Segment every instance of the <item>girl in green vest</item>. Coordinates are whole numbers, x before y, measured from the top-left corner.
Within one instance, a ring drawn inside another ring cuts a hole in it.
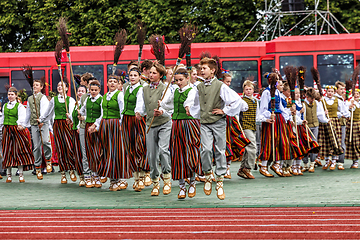
[[[74,182],[77,180],[74,170],[76,169],[75,167],[74,154],[72,142],[72,136],[71,129],[69,125],[71,121],[68,117],[71,116],[68,114],[73,112],[75,105],[75,100],[67,95],[69,85],[66,77],[64,77],[64,87],[60,81],[57,86],[57,90],[59,94],[53,98],[51,100],[45,114],[38,120],[41,123],[45,122],[51,119],[55,114],[53,129],[54,138],[59,160],[59,166],[61,174],[61,183],[66,185],[67,181],[65,171],[69,171],[71,180]],[[64,97],[64,96],[66,96],[66,101]]]
[[[101,112],[101,116],[95,121],[94,125],[90,127],[88,131],[91,133],[95,131],[95,127],[99,131],[101,144],[103,153],[103,156],[99,165],[98,174],[101,176],[110,178],[110,191],[116,191],[127,188],[128,184],[125,179],[131,178],[131,173],[129,163],[125,157],[125,149],[121,134],[121,114],[124,105],[123,100],[123,93],[118,90],[120,78],[121,77],[110,75],[107,83],[109,90],[102,98]]]
[[[347,121],[346,130],[346,144],[345,159],[353,160],[353,165],[352,163],[351,168],[358,168],[358,161],[360,158],[360,100],[359,102],[360,96],[360,91],[359,89],[355,89],[355,93],[353,94],[353,98],[348,104],[350,111],[353,111],[353,121],[352,126],[351,141],[350,143],[351,121],[349,120]]]
[[[8,96],[9,102],[5,104],[2,110],[2,116],[0,119],[0,126],[2,129],[3,134],[2,143],[3,163],[2,168],[7,170],[7,178],[6,182],[8,183],[12,182],[12,172],[11,174],[12,167],[18,167],[19,175],[19,182],[21,183],[25,182],[23,171],[32,169],[32,165],[34,164],[34,157],[32,153],[31,144],[25,132],[25,122],[26,112],[25,108],[22,104],[17,102],[17,89],[11,86],[8,90]]]
[[[129,78],[130,84],[124,88],[124,105],[122,125],[122,134],[126,151],[126,156],[130,164],[131,169],[133,173],[135,180],[133,187],[136,191],[140,191],[145,188],[144,181],[145,172],[150,171],[150,168],[146,156],[146,144],[145,140],[146,130],[145,118],[143,116],[138,120],[135,116],[135,109],[137,105],[138,96],[143,95],[143,87],[140,82],[141,73],[139,69],[136,67],[129,70]]]
[[[167,110],[174,110],[172,117],[173,120],[170,144],[172,172],[172,176],[173,180],[179,180],[179,184],[180,190],[178,195],[178,199],[184,199],[186,195],[185,179],[190,178],[190,186],[188,192],[188,196],[191,198],[196,195],[195,174],[200,167],[200,124],[199,120],[192,117],[189,111],[194,104],[194,102],[196,91],[190,87],[188,83],[190,80],[189,75],[186,69],[180,68],[182,69],[177,70],[174,76],[175,82],[179,87],[174,92],[161,102],[160,106]]]

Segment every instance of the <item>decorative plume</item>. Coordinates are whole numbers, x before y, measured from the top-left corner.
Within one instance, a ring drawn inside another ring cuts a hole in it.
[[[6,91],[7,93],[10,87],[10,85],[9,84],[5,84],[4,87]]]
[[[278,77],[276,73],[271,73],[268,78],[269,78],[270,87],[271,103],[271,111],[274,112],[275,110],[275,99],[276,85]]]
[[[59,20],[58,26],[57,26],[59,33],[60,36],[62,41],[63,41],[63,47],[65,48],[66,52],[69,52],[70,50],[70,45],[68,37],[69,34],[67,30],[67,21],[65,17],[60,17]]]
[[[352,75],[352,94],[356,93],[355,92],[355,90],[356,84],[359,78],[358,76],[359,76],[360,69],[360,65],[358,65],[354,70],[353,74]]]
[[[345,80],[345,85],[346,93],[345,97],[347,101],[349,99],[350,91],[352,88],[352,81],[350,80]]]
[[[162,36],[158,35],[152,35],[151,37],[150,35],[149,41],[152,46],[153,53],[155,56],[160,65],[165,65],[165,44]]]
[[[208,51],[204,51],[206,52],[202,52],[200,55],[200,60],[201,60],[206,57],[207,58],[211,58],[211,53]]]
[[[187,70],[192,70],[191,61],[191,45],[189,45],[186,52],[186,62]]]
[[[62,51],[63,45],[63,41],[61,40],[59,40],[56,45],[55,50],[55,56],[56,62],[58,66],[61,65]]]
[[[298,80],[300,91],[300,96],[302,103],[305,99],[305,92],[304,87],[305,81],[306,67],[302,66],[301,65],[298,69]]]
[[[222,67],[220,60],[220,58],[216,55],[214,55],[213,58],[216,62],[217,64],[216,77],[220,80],[224,79],[223,78]]]
[[[23,73],[25,77],[31,88],[33,88],[33,80],[34,82],[33,75],[33,71],[32,66],[28,65],[26,66],[24,66],[23,69]]]
[[[320,95],[323,96],[323,93],[321,84],[320,79],[320,75],[317,69],[313,67],[311,69],[311,74],[312,72],[313,79],[315,82],[318,88]]]
[[[143,47],[146,35],[146,27],[143,22],[139,19],[138,19],[136,24],[137,26],[137,39],[139,46],[139,52],[138,59],[139,65],[140,63],[142,52]]]
[[[295,95],[296,77],[296,68],[292,66],[286,66],[284,69],[284,73],[285,73],[288,84],[289,84],[291,97],[292,101],[292,103],[295,103]]]
[[[127,33],[125,29],[121,29],[116,33],[115,38],[115,43],[114,58],[114,65],[117,65],[119,58],[123,50],[126,43],[127,37]]]
[[[188,48],[196,37],[198,31],[196,27],[196,26],[189,24],[185,24],[179,31],[181,43],[179,50],[178,58],[182,59],[187,51],[188,49]]]

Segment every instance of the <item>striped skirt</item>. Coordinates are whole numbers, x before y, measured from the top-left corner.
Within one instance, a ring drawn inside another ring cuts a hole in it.
[[[59,165],[58,153],[57,152],[55,143],[54,136],[52,132],[50,132],[50,137],[52,152],[52,157],[51,159],[52,165],[57,166]]]
[[[340,155],[344,152],[341,146],[341,128],[340,123],[338,118],[330,118],[332,119],[331,123],[334,131],[336,141],[337,141],[338,148],[336,148],[336,147],[333,135],[330,126],[330,124],[320,123],[319,126],[318,143],[321,147],[319,154],[320,157],[327,157],[335,155]]]
[[[72,136],[72,141],[73,149],[75,164],[75,168],[79,176],[83,175],[83,169],[82,158],[82,154],[80,142],[80,139],[78,131],[73,129],[71,130]]]
[[[235,152],[238,152],[245,148],[251,142],[245,137],[247,136],[243,135],[239,124],[236,118],[230,116],[226,116],[227,127],[226,130],[226,149],[225,153],[227,158],[231,157],[232,158],[235,154]]]
[[[99,133],[102,147],[103,151],[103,156],[100,163],[98,172],[99,176],[108,177],[112,179],[126,179],[132,177],[130,166],[128,161],[126,161],[125,154],[125,147],[123,146],[123,142],[121,134],[120,125],[119,119],[102,119],[100,125]]]
[[[345,140],[346,148],[345,155],[345,159],[354,160],[359,160],[360,158],[360,121],[356,122],[353,122],[352,138],[351,142],[349,142],[350,138],[350,135],[351,121],[347,121],[346,130],[346,136]]]
[[[172,169],[171,167],[172,174],[172,178],[175,180],[183,179],[192,177],[195,172],[199,173],[200,163],[200,124],[199,120],[194,119],[192,120],[173,120],[172,127],[171,137],[170,142],[171,159]]]
[[[55,144],[58,155],[59,161],[59,167],[61,172],[68,170],[75,170],[74,151],[73,152],[72,139],[72,135],[70,127],[66,122],[66,120],[54,120],[54,123],[53,128]]]
[[[314,139],[310,132],[312,130],[308,130],[308,134],[307,136],[306,126],[304,125],[298,125],[297,127],[299,139],[299,147],[302,153],[306,153],[302,155],[303,156],[307,155],[307,153],[318,153],[320,149],[320,147],[316,140],[317,139]],[[308,142],[308,138],[309,140],[309,145]]]
[[[23,169],[24,171],[33,169],[32,168],[35,160],[32,152],[31,145],[31,141],[29,141],[28,137],[25,130],[20,131],[17,129],[18,125],[4,125],[3,130],[2,147],[3,159],[2,168],[5,169],[11,167],[24,166]]]
[[[99,135],[98,131],[90,134],[87,129],[94,124],[92,123],[86,123],[85,130],[85,140],[86,156],[88,160],[89,164],[89,167],[92,172],[98,173],[100,162],[102,158],[103,152]]]
[[[134,173],[142,170],[146,171],[150,171],[150,167],[147,160],[146,155],[146,139],[145,141],[146,133],[146,127],[145,118],[143,118],[139,121],[135,116],[123,115],[122,126],[122,135],[126,152],[126,157],[130,164],[131,169]]]
[[[290,125],[286,123],[285,119],[283,118],[282,114],[275,114],[275,123],[271,124],[264,122],[262,124],[261,145],[260,154],[258,158],[260,160],[272,160],[273,158],[272,153],[273,155],[272,138],[272,125],[274,124],[275,152],[275,161],[284,160],[291,160],[300,156],[301,152],[296,142],[296,137],[293,132],[290,128]]]

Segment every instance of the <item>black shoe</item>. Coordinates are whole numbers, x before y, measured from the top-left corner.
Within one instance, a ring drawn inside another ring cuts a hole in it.
[[[33,172],[32,170],[32,175],[36,175],[36,169],[34,168]]]
[[[55,171],[54,167],[52,165],[52,169],[51,173],[54,173]]]
[[[2,176],[6,176],[7,175],[6,170],[4,170],[0,172],[1,177]]]
[[[17,170],[16,175],[17,176],[19,176],[19,170]]]

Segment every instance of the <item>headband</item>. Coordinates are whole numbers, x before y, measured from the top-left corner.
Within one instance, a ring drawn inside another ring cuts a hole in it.
[[[182,72],[177,72],[173,75],[183,75],[188,76],[188,72],[180,73]]]
[[[89,86],[91,87],[92,86],[96,86],[100,88],[101,88],[101,85],[96,83],[90,83]]]
[[[134,71],[140,74],[138,75],[141,75],[141,72],[136,68],[132,68],[129,70],[129,74],[131,71]]]
[[[332,85],[328,85],[324,88],[328,89],[332,89],[337,90],[337,87]]]

